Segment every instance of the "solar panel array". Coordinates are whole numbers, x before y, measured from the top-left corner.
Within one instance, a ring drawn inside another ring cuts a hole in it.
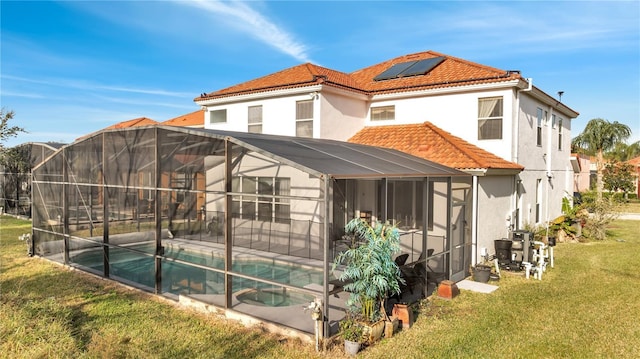
[[[426,59],[395,64],[374,78],[374,81],[378,81],[411,76],[424,75],[430,71],[446,59],[443,57],[432,58]]]

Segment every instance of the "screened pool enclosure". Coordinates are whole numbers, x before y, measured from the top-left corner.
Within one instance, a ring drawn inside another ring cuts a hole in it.
[[[405,266],[420,263],[427,269],[423,278],[418,277],[403,295],[423,297],[439,280],[463,278],[470,263],[472,244],[470,240],[471,177],[463,173],[393,150],[325,140],[158,126],[102,131],[62,148],[33,171],[33,250],[36,255],[174,299],[209,304],[230,312],[240,313],[305,333],[313,333],[314,323],[302,308],[316,298],[323,300],[325,337],[335,333],[348,293],[343,292],[331,268],[333,258],[348,245],[342,228],[353,217],[394,222],[401,230],[402,254],[407,254]]]

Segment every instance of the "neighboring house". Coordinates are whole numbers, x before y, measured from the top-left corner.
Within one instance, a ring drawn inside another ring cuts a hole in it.
[[[591,177],[590,179],[591,170],[591,163],[590,156],[585,155],[576,153],[571,153],[571,164],[574,172],[573,185],[573,192],[582,192],[590,190]]]
[[[145,126],[156,125],[159,123],[152,119],[144,117],[139,117],[141,118],[137,118],[120,122],[109,126],[102,130],[122,129],[127,128]],[[100,132],[98,131],[82,136],[75,140],[80,140],[89,137],[94,134]]]
[[[637,197],[638,196],[640,199],[640,156],[627,161],[625,162],[633,166],[635,177],[635,182],[634,180]]]
[[[426,121],[502,159],[523,166],[524,170],[513,177],[510,185],[497,188],[486,194],[487,198],[509,198],[510,208],[506,213],[496,213],[492,205],[487,208],[478,208],[478,212],[495,214],[491,218],[478,223],[479,227],[492,226],[500,229],[486,241],[508,236],[508,229],[520,229],[527,225],[541,225],[561,214],[561,197],[572,195],[574,174],[570,161],[571,120],[578,116],[577,112],[533,85],[533,80],[525,78],[517,71],[506,71],[431,51],[394,58],[351,73],[345,73],[307,63],[200,96],[193,101],[206,108],[204,128],[282,135],[347,140],[366,127],[400,124],[420,124]]]
[[[183,115],[159,123],[163,125],[183,127],[198,128],[204,128],[204,119],[205,111],[202,109]]]

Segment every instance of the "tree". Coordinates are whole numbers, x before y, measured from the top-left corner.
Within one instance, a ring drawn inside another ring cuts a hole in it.
[[[621,162],[624,162],[634,158],[640,156],[640,141],[638,141],[629,145],[625,143],[619,143],[615,145],[613,149],[609,151],[605,156],[610,159],[614,159]]]
[[[633,167],[627,163],[622,163],[615,160],[607,163],[603,171],[604,188],[612,192],[622,191],[626,194],[634,189],[634,180]]]
[[[21,132],[26,132],[23,127],[13,126],[9,126],[8,122],[13,119],[15,114],[13,110],[6,111],[4,107],[0,109],[0,150],[4,149],[3,148],[3,144],[8,138],[17,136]]]
[[[616,144],[624,142],[631,134],[630,128],[626,125],[616,121],[612,122],[599,118],[589,120],[582,133],[575,137],[572,141],[572,147],[582,153],[596,155],[597,191],[597,198],[600,202],[602,198],[603,182],[604,157],[604,153],[614,148]]]

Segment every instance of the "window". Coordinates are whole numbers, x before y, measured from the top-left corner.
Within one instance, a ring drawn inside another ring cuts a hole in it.
[[[478,140],[498,139],[502,139],[503,101],[503,97],[493,97],[489,98],[478,98]]]
[[[248,106],[248,133],[262,133],[262,106],[261,105],[257,106]]]
[[[301,137],[313,137],[313,100],[306,100],[302,101],[296,101],[296,136]]]
[[[226,123],[227,121],[227,112],[226,108],[221,110],[215,110],[210,112],[210,123]]]
[[[552,129],[555,129],[556,127],[556,116],[554,113],[552,116]]]
[[[232,181],[232,191],[242,195],[234,195],[232,201],[232,217],[258,221],[288,223],[290,219],[290,203],[288,198],[281,198],[278,196],[288,196],[290,192],[290,179],[277,177],[258,177],[245,176],[241,177],[234,177]]]
[[[375,121],[394,120],[395,118],[395,107],[396,106],[392,105],[391,106],[387,106],[371,107],[371,121]]]
[[[560,118],[558,120],[558,150],[560,150],[560,152],[563,148],[563,136],[562,132],[563,128],[563,120],[564,119]]]
[[[537,138],[536,142],[537,146],[542,146],[542,131],[543,115],[543,111],[541,108],[537,108]]]

